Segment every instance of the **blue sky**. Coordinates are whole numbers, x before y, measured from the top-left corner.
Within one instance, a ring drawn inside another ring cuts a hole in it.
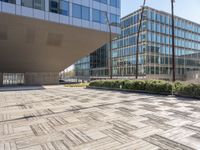
[[[174,6],[175,8],[175,15],[185,18],[192,21],[196,22],[200,24],[200,0],[174,0],[176,1]],[[144,0],[121,0],[122,9],[121,12],[122,17],[136,10],[142,5],[143,1]],[[171,10],[171,3],[170,5],[171,0],[145,0],[147,1],[146,5],[156,9],[161,10],[168,12],[172,11]]]

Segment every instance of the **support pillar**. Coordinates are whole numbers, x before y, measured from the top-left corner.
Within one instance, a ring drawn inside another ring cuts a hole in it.
[[[25,74],[25,85],[55,85],[59,84],[59,73],[57,72],[28,72],[26,73]]]
[[[0,73],[0,86],[3,86],[3,73]]]

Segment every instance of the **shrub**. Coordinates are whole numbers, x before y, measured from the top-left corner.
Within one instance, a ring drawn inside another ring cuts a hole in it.
[[[158,93],[160,92],[165,93],[171,93],[172,89],[172,84],[168,83],[164,81],[154,80],[146,80],[148,81],[142,80],[107,80],[103,81],[94,81],[89,84],[91,86],[101,87],[114,88],[120,88],[120,84],[121,85],[123,89],[134,90],[144,91]]]
[[[175,88],[175,93],[179,95],[188,96],[199,98],[200,96],[200,85],[194,84],[179,84],[179,86]]]
[[[102,87],[103,85],[103,81],[93,81],[89,83],[89,87],[90,86]]]
[[[165,81],[159,80],[103,80],[101,81],[92,81],[89,85],[89,86],[102,87],[113,88],[117,88],[119,89],[121,84],[123,89],[131,90],[136,91],[143,91],[151,93],[166,94],[171,94],[172,92],[179,95],[188,96],[199,98],[200,98],[200,85],[194,84],[188,84],[180,82],[177,82],[173,83]]]
[[[79,83],[77,84],[66,84],[63,86],[68,87],[85,87],[89,85],[89,83]]]
[[[155,80],[148,80],[147,82],[145,91],[152,93],[162,93],[171,94],[173,86],[173,84],[171,83],[165,82],[167,81]]]
[[[124,84],[123,89],[136,90],[144,91],[146,86],[146,81],[141,80],[137,80],[133,81],[135,80],[128,81],[128,80],[124,82]]]

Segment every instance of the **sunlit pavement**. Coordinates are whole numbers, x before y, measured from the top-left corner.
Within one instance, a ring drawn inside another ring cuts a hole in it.
[[[160,149],[175,150],[185,150],[200,149],[200,101],[196,100],[170,97],[120,92],[97,90],[78,88],[66,88],[62,86],[49,86],[45,87],[31,88],[18,90],[14,89],[10,90],[6,89],[0,91],[0,150],[41,150],[65,150],[69,149],[74,150],[133,150],[137,149],[146,150]]]

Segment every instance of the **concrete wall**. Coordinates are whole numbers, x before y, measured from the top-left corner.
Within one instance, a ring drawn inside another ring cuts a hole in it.
[[[4,85],[3,84],[3,73],[0,73],[0,86]]]
[[[35,73],[31,72],[27,72],[29,73],[25,73],[25,85],[54,85],[59,84],[59,73],[57,72],[39,72]]]

